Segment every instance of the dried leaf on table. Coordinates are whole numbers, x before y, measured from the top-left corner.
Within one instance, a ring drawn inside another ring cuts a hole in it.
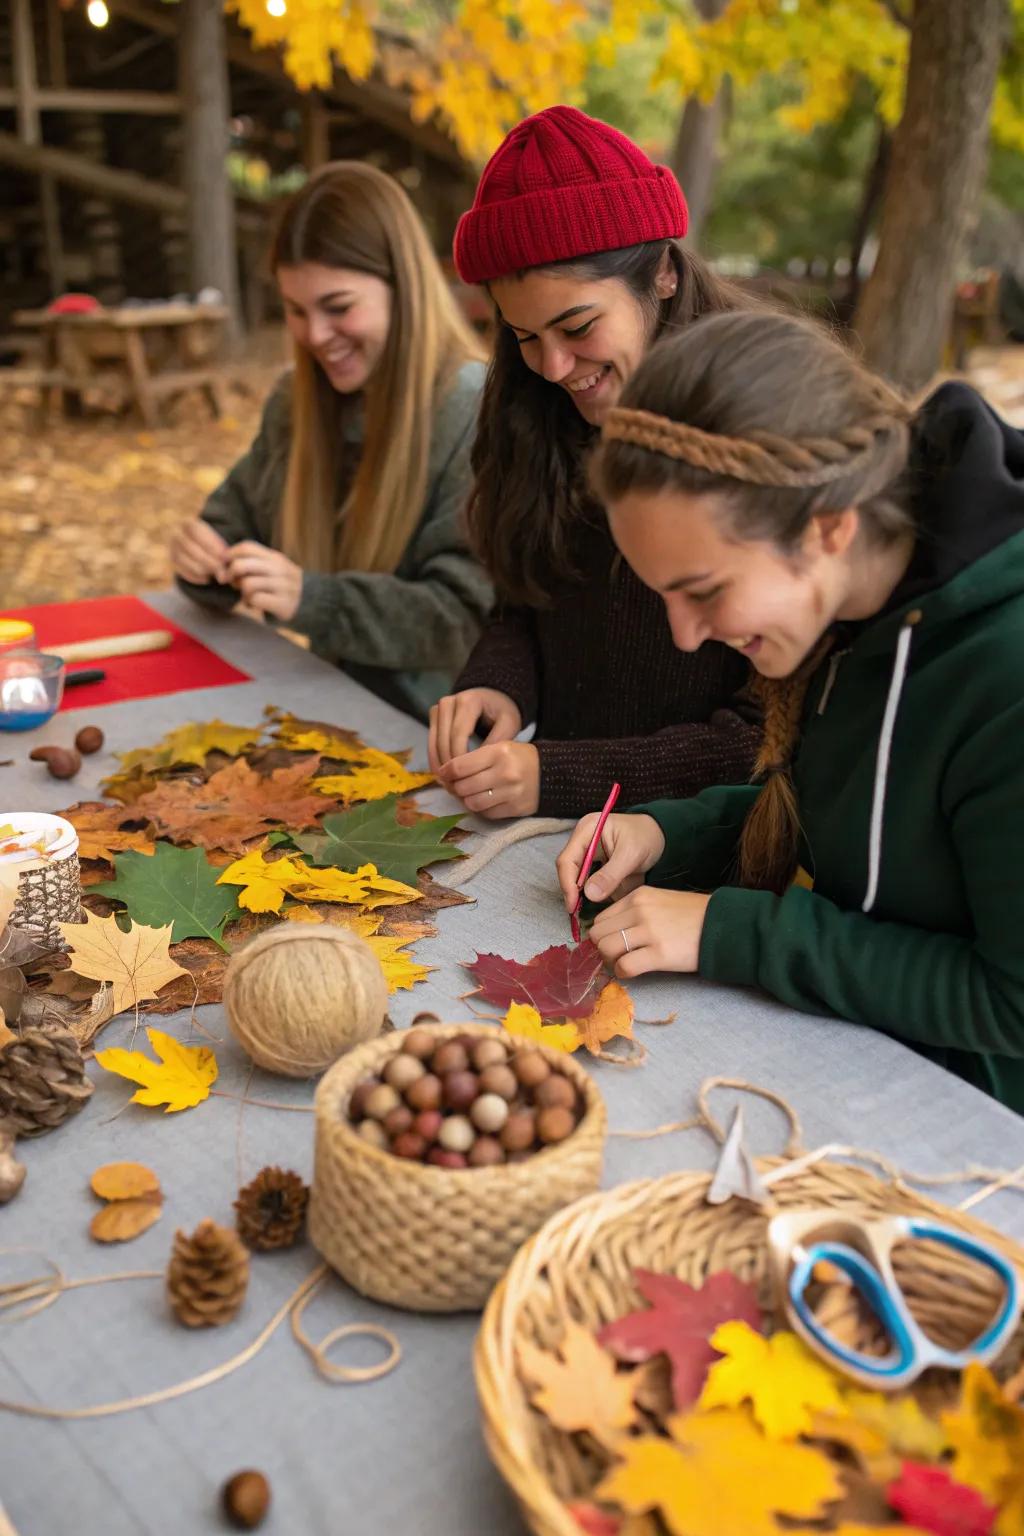
[[[147,1028],[146,1034],[159,1060],[154,1062],[140,1051],[130,1051],[115,1047],[96,1053],[95,1061],[104,1069],[143,1085],[132,1097],[132,1102],[150,1106],[166,1104],[168,1113],[194,1107],[206,1099],[219,1073],[216,1059],[211,1048],[182,1046],[174,1037],[154,1028]]]
[[[755,1287],[738,1279],[731,1271],[723,1270],[710,1275],[698,1289],[672,1275],[642,1269],[633,1270],[633,1282],[649,1305],[603,1326],[597,1339],[620,1360],[639,1364],[663,1352],[671,1363],[672,1397],[676,1410],[688,1408],[698,1399],[710,1366],[719,1356],[710,1339],[720,1323],[741,1319],[758,1332],[763,1324]]]
[[[153,853],[154,840],[145,830],[125,829],[124,822],[140,819],[127,806],[105,802],[83,802],[58,813],[75,827],[79,838],[78,854],[81,860],[98,860],[113,864],[115,854],[131,850],[145,854]]]
[[[21,969],[13,964],[0,968],[0,1009],[5,1019],[11,1023],[17,1022],[22,1011],[26,989],[25,977]]]
[[[421,894],[417,889],[380,876],[371,864],[354,873],[347,873],[334,868],[315,868],[301,859],[287,855],[270,859],[262,849],[249,852],[222,871],[218,879],[221,884],[242,887],[239,904],[245,910],[264,913],[280,911],[287,896],[310,902],[338,902],[370,909],[419,901]]]
[[[314,826],[327,808],[321,796],[311,791],[311,773],[315,773],[320,758],[312,757],[260,777],[244,759],[237,759],[213,774],[206,782],[197,785],[183,779],[165,781],[133,803],[134,813],[151,821],[158,832],[173,841],[241,855],[254,839],[265,836],[269,826],[281,824],[293,829]]]
[[[162,1214],[162,1196],[156,1195],[113,1201],[95,1213],[90,1224],[90,1235],[96,1242],[122,1242],[132,1240],[147,1230],[159,1220]]]
[[[215,720],[209,722],[184,724],[171,730],[155,745],[117,754],[121,764],[121,772],[130,774],[138,770],[151,772],[182,764],[194,764],[201,767],[211,752],[222,752],[233,758],[256,745],[262,734],[262,727],[239,727]]]
[[[318,866],[329,865],[349,872],[371,863],[381,874],[414,885],[419,870],[427,865],[463,857],[461,849],[444,839],[461,821],[461,814],[420,819],[412,825],[401,825],[397,818],[398,795],[390,795],[345,812],[324,817],[321,833],[294,834],[291,841]]]
[[[199,848],[181,849],[162,842],[157,844],[152,855],[129,852],[115,856],[115,879],[92,887],[92,892],[123,903],[131,919],[154,926],[171,924],[173,943],[190,938],[206,938],[223,947],[223,931],[226,924],[239,918],[241,914],[235,894],[219,883],[217,872]]]
[[[658,1509],[672,1536],[781,1536],[775,1514],[814,1520],[824,1513],[824,1506],[843,1492],[836,1467],[821,1452],[805,1445],[775,1442],[761,1433],[746,1410],[721,1410],[673,1416],[667,1425],[672,1439],[646,1436],[623,1440],[617,1449],[621,1460],[595,1489],[595,1498],[614,1502],[633,1514]]]
[[[602,1347],[589,1329],[569,1319],[555,1353],[541,1349],[524,1339],[516,1346],[519,1366],[526,1379],[535,1385],[530,1400],[557,1428],[569,1431],[587,1431],[605,1446],[614,1446],[636,1420],[633,1392],[634,1382],[631,1373],[618,1371],[613,1357]]]
[[[113,916],[102,918],[87,912],[84,924],[59,924],[61,933],[69,945],[72,968],[79,974],[112,985],[112,1005],[115,1013],[135,1008],[142,999],[155,997],[161,988],[182,973],[182,968],[171,959],[168,951],[172,931],[170,924],[159,929],[132,923],[127,933],[122,930]]]
[[[619,982],[613,981],[606,984],[599,994],[593,1011],[588,1015],[576,1021],[580,1042],[592,1054],[599,1055],[604,1045],[615,1038],[633,1039],[634,1004],[626,989]]]
[[[989,1536],[999,1512],[995,1504],[988,1502],[976,1489],[955,1481],[947,1468],[906,1461],[898,1478],[886,1487],[886,1496],[890,1505],[907,1521],[933,1536]]]
[[[509,1033],[530,1041],[569,1053],[578,1049],[581,1042],[578,1030],[574,1023],[568,1022],[547,1024],[543,1022],[537,1010],[528,1004],[514,1003],[509,1006],[501,1026]]]
[[[795,1334],[783,1330],[766,1339],[743,1321],[727,1321],[716,1329],[710,1339],[711,1346],[726,1357],[711,1366],[699,1402],[701,1408],[731,1407],[750,1401],[755,1419],[771,1440],[788,1439],[811,1431],[812,1410],[843,1411],[837,1375],[820,1362]]]
[[[90,1179],[90,1189],[101,1199],[106,1201],[131,1199],[160,1192],[160,1183],[156,1174],[146,1166],[135,1162],[128,1161],[105,1164],[95,1170]]]
[[[328,759],[341,762],[361,762],[368,748],[357,734],[344,728],[320,722],[302,720],[287,713],[280,713],[270,709],[269,713],[273,721],[272,732],[275,740],[290,751],[315,752]]]
[[[941,1420],[947,1444],[953,1451],[952,1474],[959,1482],[968,1484],[992,1502],[1002,1505],[1015,1496],[1024,1502],[1024,1409],[1008,1401],[995,1377],[986,1367],[973,1363],[967,1366],[961,1378],[961,1400],[957,1407],[942,1414]]]
[[[43,928],[15,926],[9,923],[0,933],[0,966],[29,967],[37,961],[56,952],[55,942]]]
[[[360,761],[348,774],[323,776],[313,780],[314,788],[324,795],[330,795],[348,805],[360,801],[372,801],[395,794],[405,795],[436,781],[431,772],[419,773],[408,771],[395,755],[367,747],[361,755]]]
[[[592,1012],[607,978],[599,952],[588,939],[578,946],[556,945],[536,955],[524,963],[506,959],[498,954],[478,954],[476,960],[464,965],[476,981],[479,995],[488,1003],[505,1009],[512,1003],[528,1003],[544,1018],[581,1018]]]

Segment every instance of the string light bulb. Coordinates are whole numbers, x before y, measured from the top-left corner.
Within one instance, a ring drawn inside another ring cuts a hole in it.
[[[286,0],[266,0],[266,11],[273,17],[278,18],[282,17],[286,14],[287,8]]]
[[[98,28],[105,27],[109,21],[109,10],[104,0],[88,0],[86,11],[87,16],[92,25]]]

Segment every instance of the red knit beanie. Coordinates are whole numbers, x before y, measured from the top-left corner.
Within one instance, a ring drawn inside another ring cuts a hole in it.
[[[460,218],[454,241],[454,259],[460,277],[467,283],[481,283],[515,271],[641,243],[685,235],[688,219],[685,197],[670,169],[656,165],[624,134],[572,107],[559,105],[544,110],[520,122],[507,136],[483,170],[471,209]]]

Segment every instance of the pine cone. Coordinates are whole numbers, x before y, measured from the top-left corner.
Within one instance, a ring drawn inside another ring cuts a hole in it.
[[[167,1289],[169,1302],[179,1321],[191,1327],[216,1326],[230,1321],[240,1308],[246,1292],[249,1275],[249,1253],[234,1232],[206,1218],[190,1236],[179,1229],[176,1234],[167,1273]]]
[[[93,1092],[93,1086],[86,1076],[81,1049],[73,1034],[64,1027],[56,1025],[37,1025],[15,1030],[12,1037],[0,1050],[0,1117],[17,1135],[28,1137],[42,1134],[58,1126],[82,1108]]]
[[[237,1215],[237,1229],[243,1240],[254,1250],[265,1251],[291,1246],[301,1235],[309,1196],[308,1188],[296,1173],[272,1165],[262,1169],[250,1183],[241,1189],[234,1205]]]

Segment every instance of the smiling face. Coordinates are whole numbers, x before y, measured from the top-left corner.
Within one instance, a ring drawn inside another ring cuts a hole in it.
[[[337,393],[352,394],[364,389],[382,354],[387,341],[391,317],[391,291],[388,283],[370,274],[306,261],[294,266],[279,266],[276,275],[284,306],[288,328],[296,343],[311,353]]]
[[[643,357],[654,333],[655,317],[619,278],[592,278],[536,268],[520,278],[505,277],[488,284],[503,323],[514,333],[527,366],[554,386],[565,390],[587,423],[599,425],[608,409],[617,403],[622,388]],[[666,261],[656,280],[655,299],[664,299],[675,290],[677,276]]]
[[[716,494],[691,495],[675,489],[656,492],[631,492],[608,507],[609,523],[618,549],[641,580],[663,597],[675,646],[693,652],[707,640],[717,640],[742,652],[765,677],[785,677],[794,671],[835,619],[859,617],[853,551],[860,518],[855,509],[812,517],[797,551],[783,552],[771,541],[730,538],[728,508]]]

